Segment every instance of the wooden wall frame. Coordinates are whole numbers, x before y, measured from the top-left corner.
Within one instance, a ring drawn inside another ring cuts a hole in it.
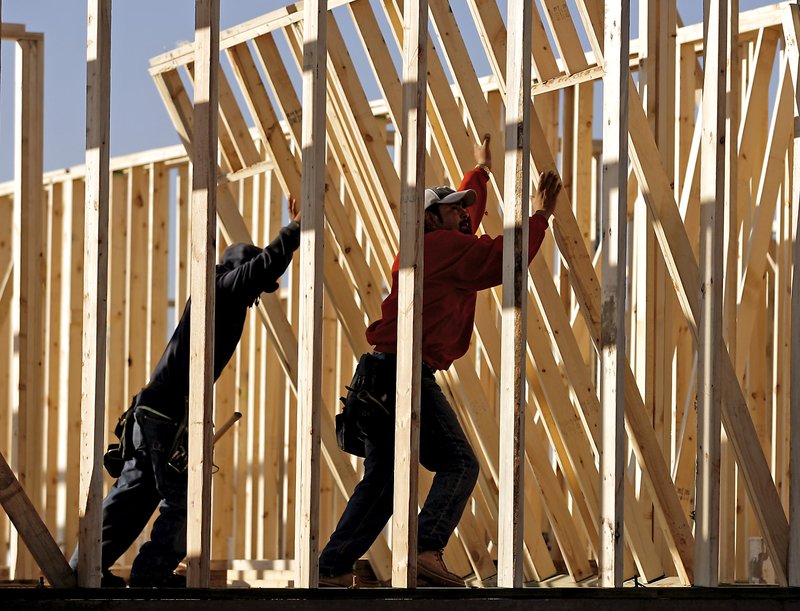
[[[503,301],[498,289],[480,294],[470,351],[439,378],[483,467],[471,504],[445,553],[449,567],[490,580],[500,539],[496,527],[516,512],[530,528],[517,534],[509,585],[552,577],[561,568],[573,583],[590,578],[604,545],[600,450],[629,444],[631,478],[617,470],[612,489],[625,492],[624,545],[616,549],[613,582],[637,575],[651,583],[667,574],[682,584],[749,579],[745,545],[750,538],[764,541],[766,575],[777,584],[797,583],[796,477],[794,365],[788,340],[797,351],[796,299],[792,299],[797,195],[797,142],[790,130],[797,112],[797,8],[789,2],[740,13],[716,20],[720,53],[703,57],[703,64],[730,70],[731,123],[710,122],[724,115],[718,102],[727,83],[702,72],[703,26],[681,24],[674,1],[662,2],[655,28],[656,3],[646,1],[646,31],[617,57],[604,39],[603,4],[597,0],[578,0],[573,11],[554,2],[531,3],[531,50],[518,60],[533,64],[523,166],[534,173],[557,169],[565,183],[549,237],[535,261],[520,301],[526,329],[518,344],[519,373],[528,379],[516,453],[526,484],[510,513],[500,496],[510,493],[501,472],[514,437],[500,431],[501,413],[509,407],[497,384],[507,367],[498,329]],[[204,230],[206,272],[221,246],[232,241],[266,241],[279,224],[282,199],[291,192],[309,198],[311,177],[325,208],[324,220],[308,218],[317,246],[308,277],[295,265],[281,294],[265,295],[243,339],[241,352],[216,387],[218,415],[246,405],[246,415],[218,452],[231,498],[208,492],[209,475],[203,475],[204,502],[221,526],[193,547],[190,579],[199,586],[213,583],[212,571],[246,571],[252,583],[279,581],[314,586],[314,537],[325,537],[358,477],[358,467],[336,449],[332,422],[338,393],[366,345],[364,328],[377,318],[400,234],[407,170],[402,171],[403,77],[391,58],[402,49],[404,13],[413,2],[331,0],[315,5],[327,55],[312,62],[321,71],[314,105],[301,99],[294,85],[304,52],[304,12],[293,4],[222,32],[202,66],[194,42],[153,59],[150,72],[183,144],[180,150],[156,151],[109,162],[108,381],[100,391],[99,363],[87,366],[98,383],[92,417],[100,419],[100,394],[114,415],[130,390],[143,383],[168,318],[188,294],[189,236]],[[42,176],[40,148],[13,185],[0,186],[0,219],[19,221],[0,223],[0,303],[11,303],[11,317],[0,317],[0,379],[40,372],[41,384],[17,392],[0,384],[22,407],[15,470],[56,543],[65,551],[77,541],[79,504],[69,470],[81,453],[72,433],[80,429],[76,386],[70,380],[80,366],[79,323],[96,306],[83,304],[81,286],[97,277],[93,267],[75,265],[86,248],[92,258],[91,221],[79,202],[94,199],[92,166]],[[506,64],[509,35],[495,1],[468,0],[469,15],[452,13],[448,0],[427,0],[418,21],[428,24],[424,84],[415,95],[425,95],[427,134],[418,136],[415,177],[454,184],[471,164],[470,149],[486,132],[501,143],[520,80]],[[612,144],[592,140],[594,83],[613,77],[609,62],[640,74],[638,85],[626,75],[619,86],[628,94],[626,163],[618,175],[631,256],[617,301],[631,300],[625,315],[626,355],[618,348],[625,433],[605,447],[600,423],[610,401],[597,385],[609,274],[601,262],[612,255],[597,231],[601,199],[597,179]],[[711,244],[700,242],[702,201],[728,205],[727,223],[717,229],[729,245],[727,263],[700,264]],[[695,541],[689,519],[698,499],[716,487],[713,464],[722,467],[718,505],[698,514],[721,539],[719,568],[707,538]],[[483,231],[497,236],[514,182],[509,173],[494,173]],[[317,110],[315,136],[325,135],[327,154],[310,173],[303,160],[309,137],[299,129],[302,110]],[[217,209],[190,234],[189,179],[217,198]],[[696,491],[692,466],[699,445],[717,442],[715,405],[726,437],[711,455],[711,481],[701,477]],[[0,527],[0,563],[21,576],[35,574],[34,563],[8,541]],[[319,380],[319,398],[300,398],[310,445],[294,436],[298,384],[307,389],[306,375]],[[193,455],[198,468],[209,462],[210,403],[204,403]],[[298,363],[298,329],[317,329],[311,352],[326,352],[320,366]],[[388,541],[381,537],[369,554],[375,575],[387,581],[392,571]],[[413,581],[413,530],[397,529],[412,553],[399,552],[398,583]],[[216,79],[220,93],[198,120],[186,85],[210,92]],[[428,481],[410,471],[404,513],[411,517]],[[706,311],[698,288],[714,273],[724,290]],[[29,456],[45,452],[32,438],[49,440],[45,463],[57,478],[29,468]],[[41,311],[16,307],[24,290],[50,295]],[[728,130],[729,147],[705,148],[702,129]],[[22,26],[3,24],[2,35],[29,46],[39,43]],[[694,414],[694,397],[709,390],[712,378],[722,395]],[[470,18],[483,47],[468,49],[461,29]],[[43,332],[20,336],[20,356],[12,351],[14,324]],[[367,48],[371,74],[356,70],[353,53]],[[23,202],[37,200],[36,223],[22,223]],[[473,57],[483,53],[493,74],[477,78]],[[13,458],[10,428],[0,428],[0,451]],[[382,99],[369,102],[362,80],[374,78]],[[174,264],[177,287],[169,288],[159,260]],[[312,403],[318,409],[322,462],[317,458]],[[151,216],[168,220],[173,241],[157,232]],[[314,288],[314,310],[301,309],[299,294]],[[772,80],[778,85],[774,104],[758,95]],[[142,274],[125,263],[139,256],[149,258]],[[23,273],[39,257],[42,276]],[[96,464],[100,439],[96,429],[90,459]],[[345,40],[343,19],[360,34]],[[89,297],[102,302],[102,286]],[[581,31],[591,48],[579,47]]]

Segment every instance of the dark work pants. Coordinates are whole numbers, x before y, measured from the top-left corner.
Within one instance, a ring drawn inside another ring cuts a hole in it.
[[[100,566],[104,572],[128,549],[145,527],[156,508],[160,506],[160,514],[154,523],[149,541],[142,546],[132,566],[131,578],[158,578],[170,575],[186,554],[187,472],[177,473],[167,465],[168,454],[173,444],[178,424],[142,408],[136,408],[133,434],[134,456],[125,463],[121,474],[103,501],[102,557]],[[70,564],[76,569],[78,552],[76,549]]]
[[[423,369],[421,388],[420,441],[420,464],[435,474],[430,491],[419,515],[418,528],[418,550],[423,551],[443,549],[458,523],[478,477],[479,465],[451,407],[430,370]],[[394,444],[393,429],[389,429],[381,439],[367,437],[365,441],[366,454],[363,479],[356,487],[330,540],[321,554],[319,565],[320,576],[336,576],[351,571],[355,561],[366,552],[385,526],[393,511]],[[389,363],[394,364],[393,355],[378,355],[389,357]]]

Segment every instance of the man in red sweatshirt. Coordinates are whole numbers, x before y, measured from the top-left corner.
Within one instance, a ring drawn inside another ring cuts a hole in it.
[[[458,523],[478,477],[479,465],[453,410],[435,380],[435,370],[445,370],[468,350],[473,330],[477,291],[502,284],[503,237],[475,236],[485,212],[491,161],[488,134],[475,151],[476,167],[465,175],[457,192],[447,187],[426,188],[424,206],[425,214],[420,431],[420,464],[435,474],[429,494],[420,513],[418,525],[418,573],[420,585],[464,586],[464,580],[446,569],[441,552]],[[365,336],[376,350],[362,356],[349,390],[351,395],[368,396],[379,409],[372,410],[377,414],[364,419],[359,426],[365,459],[363,478],[354,491],[335,530],[320,557],[320,586],[357,587],[358,581],[352,571],[353,565],[368,549],[384,527],[393,511],[394,425],[397,338],[398,258],[392,267],[392,288],[382,305],[382,318],[369,325]],[[529,219],[529,263],[540,247],[561,186],[558,176],[551,172],[541,175],[535,198],[535,212]]]

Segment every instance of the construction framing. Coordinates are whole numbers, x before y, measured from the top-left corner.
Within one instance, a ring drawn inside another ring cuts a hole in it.
[[[218,34],[218,0],[198,0],[197,40],[152,59],[150,72],[182,144],[109,161],[87,130],[87,165],[42,175],[42,36],[3,23],[2,38],[18,45],[15,180],[0,188],[0,397],[0,452],[14,469],[0,468],[0,498],[8,516],[42,517],[39,528],[0,516],[0,569],[17,580],[44,575],[53,585],[71,585],[63,560],[80,541],[100,540],[95,507],[103,493],[97,477],[105,430],[146,380],[189,293],[193,294],[197,356],[191,402],[190,482],[198,506],[190,513],[188,575],[193,585],[316,585],[317,544],[331,533],[363,467],[336,447],[333,420],[340,395],[366,345],[365,325],[378,318],[395,254],[410,271],[421,259],[417,202],[422,184],[454,184],[472,165],[472,146],[490,133],[495,159],[483,232],[506,235],[510,261],[525,247],[515,236],[541,172],[556,169],[564,182],[549,237],[529,269],[507,270],[503,287],[479,295],[473,344],[466,356],[438,376],[482,465],[477,487],[444,557],[452,571],[504,586],[547,581],[617,585],[634,576],[650,584],[668,576],[685,585],[752,582],[800,585],[797,474],[795,351],[798,344],[795,231],[800,201],[798,4],[790,1],[740,13],[737,0],[713,0],[707,24],[683,25],[673,0],[640,0],[640,38],[629,41],[626,12],[615,14],[599,0],[577,0],[577,14],[556,0],[510,2],[509,32],[495,0],[470,0],[456,13],[447,0],[319,0],[287,6]],[[265,243],[281,228],[287,195],[299,195],[303,212],[303,242],[279,293],[264,295],[249,317],[238,353],[213,388],[209,382],[213,337],[196,330],[213,328],[213,291],[207,290],[215,254],[234,241]],[[417,469],[413,411],[418,408],[418,313],[411,309],[399,354],[396,508],[392,540],[381,535],[367,557],[377,577],[404,586],[415,582],[415,512],[431,476]],[[237,410],[245,416],[211,451],[212,422],[226,421]],[[403,293],[409,307],[420,300],[413,272]],[[88,82],[107,87],[102,61]],[[466,28],[476,31],[483,48],[467,47]],[[488,78],[475,74],[479,57],[492,68]],[[97,562],[91,546],[82,543],[82,562]],[[593,137],[596,121],[603,122],[603,140]],[[80,582],[97,586],[97,571]]]

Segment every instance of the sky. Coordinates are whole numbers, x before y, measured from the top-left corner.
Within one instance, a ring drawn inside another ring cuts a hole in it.
[[[116,156],[179,143],[178,139],[147,69],[150,58],[174,48],[180,43],[194,38],[194,0],[114,0],[112,14],[111,154]],[[28,31],[45,33],[45,123],[44,168],[49,171],[83,163],[85,152],[85,49],[87,4],[85,0],[3,0],[2,5],[2,22],[24,24]],[[13,85],[14,43],[3,41],[0,80],[0,182],[13,178]],[[220,0],[221,30],[288,4],[287,0]],[[678,11],[686,24],[702,20],[702,3],[697,0],[678,0]],[[740,0],[741,11],[771,3],[765,0]],[[467,12],[465,0],[450,0],[457,18]],[[637,33],[637,1],[632,0],[632,37]],[[465,28],[464,35],[468,44],[480,45],[473,32]],[[479,75],[488,73],[488,65],[478,62],[475,67]],[[377,97],[377,89],[367,88],[367,94]],[[500,0],[501,9],[505,14],[505,0]]]

